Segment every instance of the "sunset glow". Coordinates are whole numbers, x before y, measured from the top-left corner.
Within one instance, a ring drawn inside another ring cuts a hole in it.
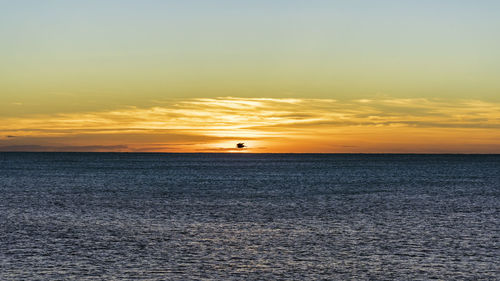
[[[0,124],[0,129],[6,136],[0,140],[1,149],[8,150],[64,151],[68,150],[99,151],[221,152],[423,152],[446,152],[481,153],[499,150],[500,126],[500,104],[483,102],[478,100],[398,99],[385,97],[376,99],[341,101],[329,99],[272,99],[227,97],[163,101],[160,105],[149,108],[130,107],[111,111],[33,116],[20,118],[5,118]],[[248,148],[236,149],[235,144],[240,141],[246,143]]]
[[[320,1],[181,1],[95,1],[42,1],[6,1],[0,11],[0,131],[0,151],[242,152],[399,153],[500,153],[500,39],[498,35],[500,6],[499,1]],[[247,143],[247,148],[235,149],[238,142]]]

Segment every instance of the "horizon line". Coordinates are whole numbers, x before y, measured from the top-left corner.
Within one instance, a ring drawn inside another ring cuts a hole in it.
[[[147,151],[143,152],[139,151],[1,151],[0,149],[0,153],[53,153],[57,154],[61,153],[90,154],[224,154],[239,155],[254,154],[252,155],[261,154],[274,154],[278,155],[289,154],[314,155],[499,155],[500,157],[500,153],[477,153],[443,152],[373,152],[351,152],[353,153],[345,152],[244,152],[246,153],[238,152],[155,152]]]

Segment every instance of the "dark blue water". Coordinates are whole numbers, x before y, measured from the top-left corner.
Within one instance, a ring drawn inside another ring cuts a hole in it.
[[[182,280],[273,279],[310,280],[419,280],[440,279],[496,280],[500,275],[500,155],[359,155],[205,154],[4,153],[0,153],[0,280],[159,280],[163,279]]]

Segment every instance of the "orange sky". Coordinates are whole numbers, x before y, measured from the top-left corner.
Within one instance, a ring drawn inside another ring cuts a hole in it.
[[[411,1],[389,0],[367,1],[163,1],[151,0],[129,1],[118,0],[52,1],[25,0],[21,1],[3,1],[0,16],[0,151],[104,151],[213,152],[428,153],[500,153],[500,16],[500,1]],[[237,142],[245,142],[247,149],[235,149]]]
[[[500,104],[478,100],[446,99],[404,99],[379,96],[375,99],[347,100],[319,99],[237,98],[232,97],[177,99],[158,101],[156,106],[147,108],[127,107],[115,110],[80,113],[36,115],[0,119],[0,151],[78,151],[183,152],[274,152],[362,153],[500,153]],[[237,142],[243,142],[248,146],[245,150],[235,148]]]

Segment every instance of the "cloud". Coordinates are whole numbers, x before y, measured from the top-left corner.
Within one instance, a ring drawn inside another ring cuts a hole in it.
[[[118,145],[102,146],[98,145],[90,146],[52,146],[30,145],[13,145],[9,146],[0,146],[0,151],[5,152],[102,152],[127,151],[128,147],[125,145]]]
[[[0,140],[0,145],[14,149],[18,146],[40,145],[42,148],[30,147],[34,149],[67,149],[150,151],[216,151],[231,150],[237,141],[251,141],[249,150],[266,147],[271,151],[280,147],[294,148],[290,144],[323,148],[332,146],[318,146],[318,143],[334,142],[333,147],[368,149],[367,142],[388,143],[396,141],[415,146],[416,135],[423,142],[444,142],[455,143],[458,136],[474,133],[474,142],[483,145],[494,145],[500,126],[500,104],[478,100],[438,99],[401,99],[395,98],[348,100],[322,99],[289,99],[221,97],[217,98],[181,99],[158,102],[158,106],[148,108],[128,107],[109,111],[30,116],[0,119],[0,131],[17,137]],[[435,140],[430,139],[425,132],[437,135]]]

